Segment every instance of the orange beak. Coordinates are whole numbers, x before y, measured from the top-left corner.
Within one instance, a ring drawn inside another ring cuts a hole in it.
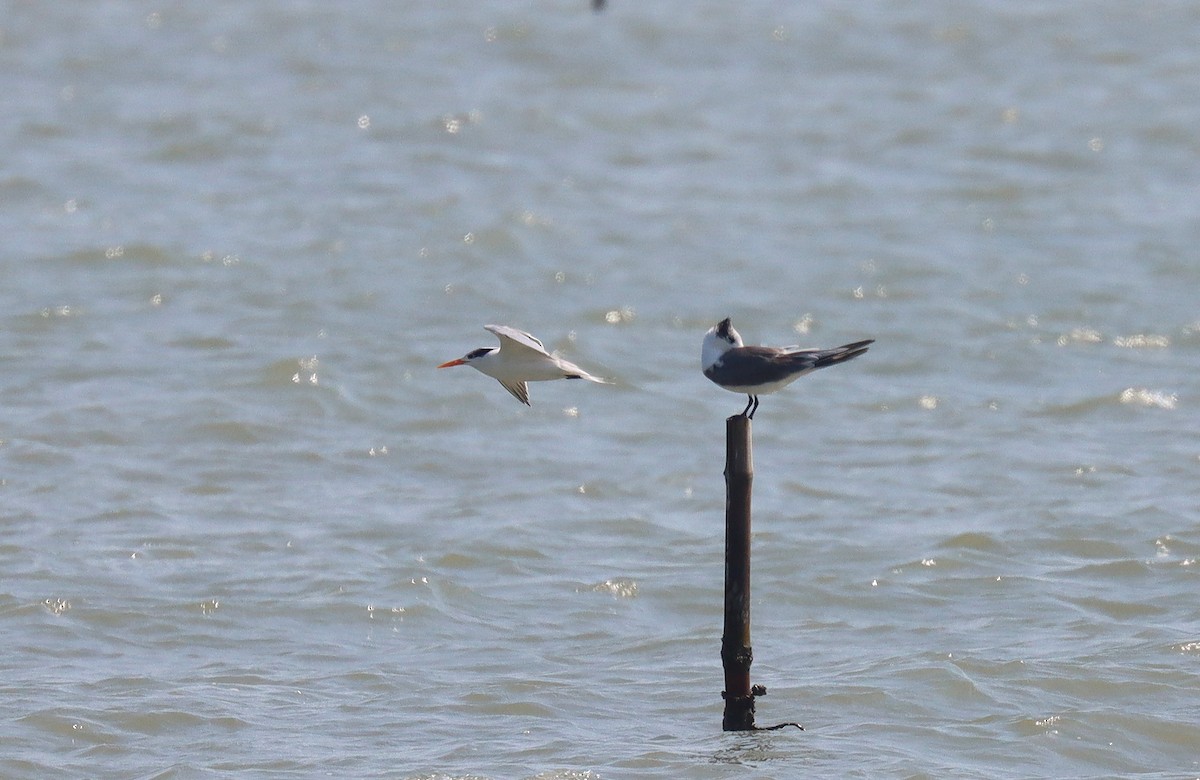
[[[462,359],[456,359],[444,363],[437,366],[436,368],[443,368],[461,365],[465,364],[465,361]]]

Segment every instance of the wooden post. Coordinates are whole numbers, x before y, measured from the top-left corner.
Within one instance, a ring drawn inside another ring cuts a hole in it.
[[[755,696],[766,692],[761,686],[750,686],[750,671],[752,653],[750,631],[750,579],[751,493],[753,474],[751,422],[745,415],[727,417],[727,449],[725,475],[727,489],[724,624],[721,651],[725,679],[723,731],[754,730]]]

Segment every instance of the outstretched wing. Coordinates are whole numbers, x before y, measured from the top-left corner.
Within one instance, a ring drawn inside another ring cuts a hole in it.
[[[522,381],[511,381],[497,380],[504,388],[518,400],[528,406],[531,406],[528,395],[528,390],[526,382]]]
[[[512,348],[516,351],[526,350],[545,356],[549,354],[540,340],[528,333],[508,326],[488,324],[483,327],[487,330],[497,336],[501,343],[501,348]]]

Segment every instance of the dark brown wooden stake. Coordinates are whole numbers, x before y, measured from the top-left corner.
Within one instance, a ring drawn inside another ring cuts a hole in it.
[[[741,414],[727,418],[727,449],[725,475],[727,489],[724,626],[721,650],[725,681],[723,731],[754,730],[755,696],[766,692],[759,686],[751,687],[750,672],[752,657],[750,626],[750,553],[751,531],[751,492],[753,476],[751,421]]]

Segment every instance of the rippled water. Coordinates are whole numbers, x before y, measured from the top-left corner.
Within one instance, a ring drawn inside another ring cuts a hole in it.
[[[1190,4],[613,3],[597,15],[583,3],[291,4],[11,4],[0,23],[0,303],[0,636],[0,775],[7,777],[783,778],[788,777],[1198,777],[1200,423],[1200,226],[1196,180],[1200,13]],[[755,421],[753,680],[768,687],[757,722],[802,721],[806,731],[720,732],[724,420],[745,402],[707,383],[697,367],[703,331],[727,315],[751,343],[822,345],[875,337],[870,353],[763,399]],[[519,325],[615,386],[536,383],[528,409],[473,370],[432,367],[492,341],[487,321]]]

